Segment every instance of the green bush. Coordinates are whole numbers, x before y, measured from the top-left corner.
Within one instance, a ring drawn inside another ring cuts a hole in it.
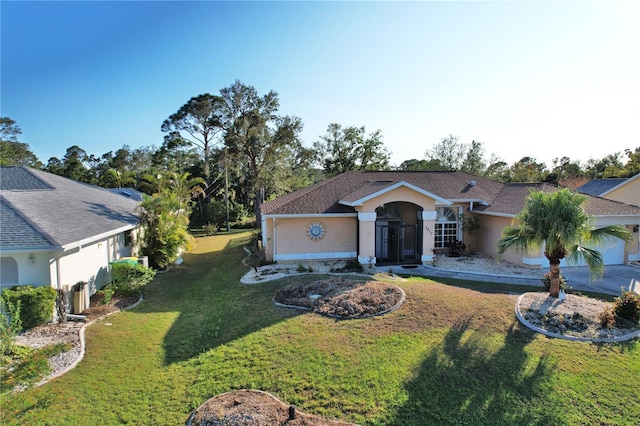
[[[15,286],[10,289],[3,290],[1,297],[5,305],[19,306],[19,317],[23,328],[32,328],[51,321],[52,319],[57,292],[51,286],[40,286],[36,287],[30,286]]]
[[[15,346],[14,339],[17,333],[22,327],[20,322],[19,309],[19,305],[14,305],[9,302],[5,302],[4,300],[0,300],[0,366],[5,365],[15,352]]]
[[[631,321],[637,325],[640,321],[640,295],[634,293],[629,291],[622,291],[621,297],[616,298],[614,303],[613,310],[616,316],[626,320]]]
[[[109,287],[113,289],[115,295],[130,296],[141,293],[146,285],[155,278],[155,271],[140,264],[116,263],[111,264],[112,278],[113,280]]]
[[[597,318],[601,328],[605,328],[608,329],[612,328],[616,321],[615,320],[615,315],[613,309],[609,308],[603,311],[599,313],[598,312]]]

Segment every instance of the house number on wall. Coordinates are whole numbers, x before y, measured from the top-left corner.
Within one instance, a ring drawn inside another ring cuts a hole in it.
[[[323,238],[325,234],[325,228],[323,224],[316,222],[309,224],[307,231],[307,234],[310,239],[315,240],[319,240]]]

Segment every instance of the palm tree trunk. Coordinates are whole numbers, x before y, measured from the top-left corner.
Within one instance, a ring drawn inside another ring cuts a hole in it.
[[[551,278],[550,285],[549,296],[555,298],[559,297],[560,279],[560,270],[559,263],[555,264],[553,262],[550,266],[550,280]]]

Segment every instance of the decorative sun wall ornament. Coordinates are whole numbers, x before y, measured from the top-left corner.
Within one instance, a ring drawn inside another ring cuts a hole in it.
[[[312,240],[319,240],[323,238],[325,234],[325,228],[323,224],[318,222],[313,222],[315,223],[311,223],[308,227],[307,232],[308,237]]]

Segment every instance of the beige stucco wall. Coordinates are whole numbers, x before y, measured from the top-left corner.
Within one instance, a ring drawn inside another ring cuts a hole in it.
[[[424,210],[429,211],[435,210],[435,200],[417,192],[415,190],[402,186],[362,203],[364,204],[355,208],[359,212],[375,212],[375,209],[383,204],[395,202],[409,202],[421,206]]]
[[[483,215],[477,215],[480,219],[480,229],[477,236],[475,246],[477,251],[490,257],[497,258],[497,252],[496,243],[502,236],[502,230],[506,227],[512,225],[512,218],[508,217],[503,217]],[[531,265],[527,265],[523,263],[523,257],[529,257],[536,258],[541,256],[541,249],[534,253],[523,254],[510,249],[508,252],[501,256],[501,260],[525,267],[538,267]]]
[[[640,177],[635,177],[637,178],[633,178],[620,187],[604,195],[603,198],[611,199],[612,200],[634,205],[640,206]]]
[[[324,259],[354,257],[357,249],[357,219],[354,215],[350,217],[315,217],[293,218],[267,218],[265,222],[266,240],[266,251],[268,260],[285,260]],[[325,236],[319,240],[313,240],[307,237],[308,226],[315,222],[323,223],[325,230]],[[274,245],[274,224],[277,232]]]

